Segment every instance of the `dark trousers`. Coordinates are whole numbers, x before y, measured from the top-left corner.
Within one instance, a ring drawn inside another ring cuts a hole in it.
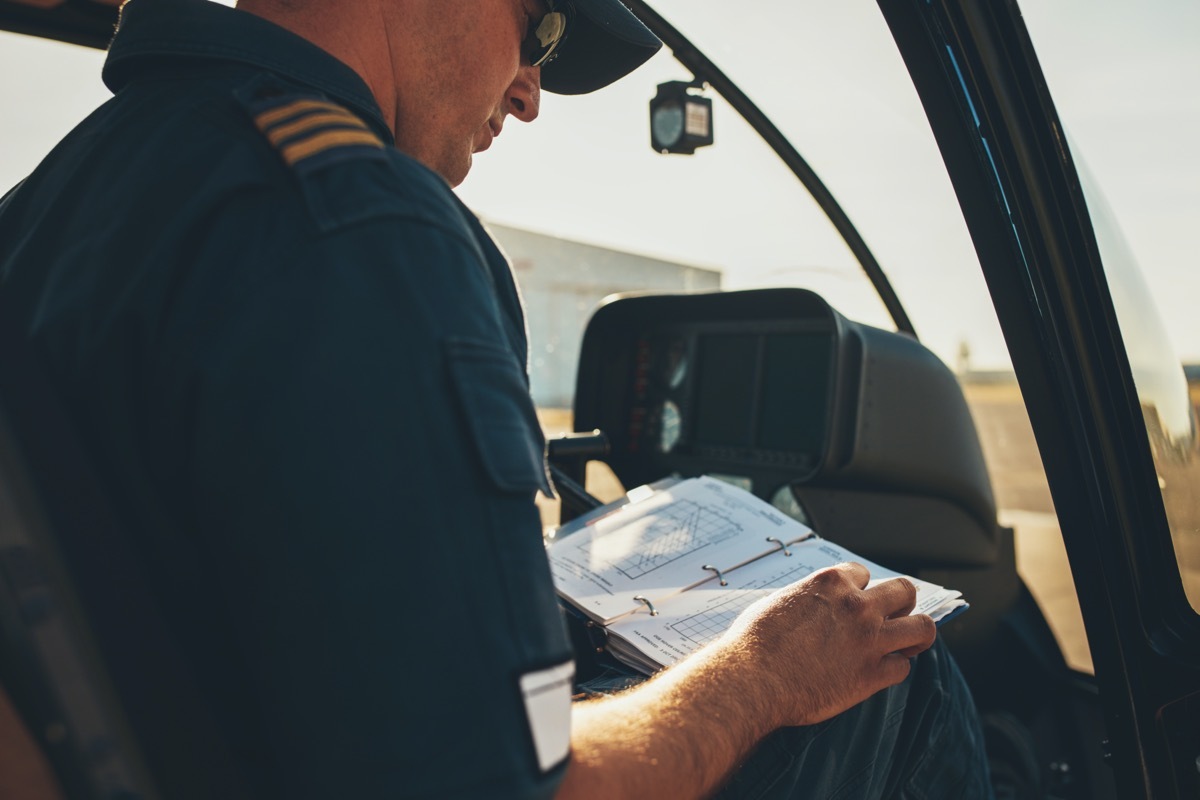
[[[911,674],[903,684],[880,693],[835,718],[813,726],[780,730],[764,740],[716,796],[724,800],[752,800],[782,798],[813,800],[844,800],[874,798],[934,800],[991,800],[992,794],[980,725],[971,696],[955,663],[940,642],[914,661]]]

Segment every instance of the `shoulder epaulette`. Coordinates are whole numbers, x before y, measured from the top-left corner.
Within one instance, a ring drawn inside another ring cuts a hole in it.
[[[239,135],[246,137],[256,164],[269,168],[270,179],[284,192],[299,199],[318,232],[326,233],[379,218],[404,216],[442,225],[461,214],[454,205],[458,201],[439,176],[396,150],[380,121],[356,113],[357,105],[341,105],[311,86],[297,85],[272,74],[257,75],[234,91],[234,98],[245,114]]]
[[[258,103],[252,111],[254,122],[290,167],[311,166],[363,155],[365,150],[374,153],[384,150],[385,144],[360,118],[338,104],[320,98],[295,96],[276,98],[270,104]]]

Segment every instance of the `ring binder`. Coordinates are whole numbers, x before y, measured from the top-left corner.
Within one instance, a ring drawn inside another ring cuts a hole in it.
[[[651,616],[658,616],[658,611],[654,607],[651,601],[642,595],[636,595],[633,599],[646,605],[649,609]]]
[[[576,651],[586,660],[592,648],[603,643],[605,655],[646,676],[678,662],[728,630],[739,610],[785,586],[807,579],[816,570],[849,561],[861,563],[877,580],[900,576],[821,537],[749,492],[708,477],[683,480],[656,491],[653,486],[632,490],[656,501],[634,501],[620,506],[624,512],[595,517],[575,533],[555,540],[548,549],[556,590],[571,616],[579,615],[592,623]],[[928,614],[939,624],[967,608],[961,593],[912,577],[919,593],[914,613]],[[795,555],[785,562],[774,554]],[[613,561],[612,552],[619,551],[625,556]],[[603,642],[591,637],[606,631]]]
[[[778,549],[782,550],[783,554],[790,557],[792,554],[790,550],[788,550],[786,543],[777,537],[766,537],[766,541],[775,543],[778,545]]]

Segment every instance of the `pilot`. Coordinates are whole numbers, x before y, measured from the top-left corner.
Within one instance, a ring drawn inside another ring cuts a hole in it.
[[[0,201],[0,278],[17,323],[46,366],[156,582],[155,590],[249,787],[260,797],[606,797],[791,796],[979,798],[990,795],[979,727],[964,683],[926,616],[910,616],[915,589],[902,579],[867,588],[867,570],[850,564],[824,571],[750,609],[720,641],[654,679],[606,699],[572,704],[572,656],[544,553],[534,494],[552,492],[527,381],[525,324],[509,266],[476,218],[451,191],[509,123],[535,121],[545,90],[570,94],[598,90],[645,62],[661,45],[618,0],[242,0],[237,10],[201,0],[129,0],[102,73],[114,96],[64,139],[31,176]]]

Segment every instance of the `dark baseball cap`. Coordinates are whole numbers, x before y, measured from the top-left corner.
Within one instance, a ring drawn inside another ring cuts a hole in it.
[[[619,0],[557,0],[556,7],[571,5],[570,23],[555,58],[541,68],[541,85],[543,90],[559,94],[572,95],[588,93],[608,85],[636,69],[658,52],[663,43]]]

